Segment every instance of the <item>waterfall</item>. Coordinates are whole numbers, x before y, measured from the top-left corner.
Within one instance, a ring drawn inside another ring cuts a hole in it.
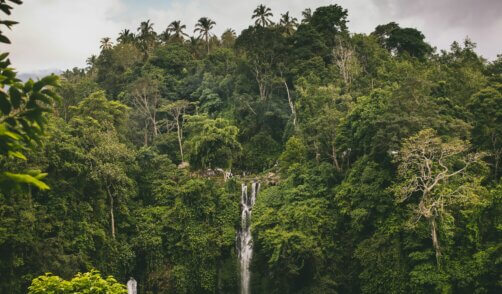
[[[136,280],[132,277],[130,277],[130,279],[127,283],[127,288],[128,294],[137,294],[137,284]]]
[[[238,256],[240,265],[241,285],[241,294],[249,294],[250,271],[249,266],[251,261],[253,250],[252,237],[250,228],[252,209],[255,203],[257,194],[261,185],[254,181],[251,186],[251,194],[248,198],[247,184],[242,184],[241,197],[241,227],[238,234],[238,240],[237,244],[238,248]]]

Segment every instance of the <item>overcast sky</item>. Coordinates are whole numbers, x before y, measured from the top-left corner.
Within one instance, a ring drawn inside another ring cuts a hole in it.
[[[426,36],[428,42],[440,49],[447,49],[454,40],[462,41],[467,35],[478,44],[478,52],[490,61],[502,52],[502,0],[310,0],[69,0],[24,0],[24,4],[15,8],[11,18],[21,23],[11,32],[7,33],[14,45],[2,45],[0,51],[11,51],[11,60],[18,71],[23,72],[50,69],[63,69],[85,66],[85,61],[88,56],[99,53],[99,39],[108,36],[114,40],[122,29],[127,28],[135,31],[141,21],[151,19],[157,32],[163,31],[172,20],[180,20],[187,25],[187,33],[191,32],[197,19],[204,15],[216,21],[215,33],[220,34],[227,28],[232,28],[239,32],[252,23],[251,18],[252,12],[257,5],[262,3],[272,8],[275,20],[286,11],[300,19],[301,12],[306,8],[312,8],[337,3],[349,11],[349,27],[351,32],[370,33],[376,25],[396,21],[403,27],[413,27],[422,31]]]

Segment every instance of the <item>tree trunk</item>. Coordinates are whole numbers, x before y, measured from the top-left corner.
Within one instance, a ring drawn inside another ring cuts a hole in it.
[[[259,87],[260,97],[262,101],[266,100],[266,90],[264,84],[260,81],[258,81]]]
[[[158,134],[159,133],[157,123],[154,118],[152,121],[152,123],[154,134],[154,136],[155,138]]]
[[[441,253],[439,241],[437,234],[437,230],[436,217],[434,214],[430,219],[431,237],[435,253],[437,264],[438,270],[440,267],[440,261]]]
[[[156,111],[154,111],[152,115],[152,123],[154,134],[154,136],[157,136],[159,134],[158,125],[156,119]]]
[[[260,96],[260,100],[265,101],[267,97],[267,91],[266,84],[259,69],[258,70],[258,66],[255,64],[254,72],[255,76],[255,78],[259,87]]]
[[[500,155],[497,155],[496,153],[495,158],[495,169],[494,174],[495,180],[497,183],[499,179],[499,175],[500,159]]]
[[[499,172],[500,162],[502,155],[502,148],[497,148],[497,138],[495,134],[496,133],[492,133],[492,138],[493,154],[495,163],[494,174],[495,181],[499,182],[498,181],[499,179],[498,178]]]
[[[207,52],[209,55],[210,51],[210,47],[209,43],[208,34],[206,34],[205,38],[206,40],[207,48]]]
[[[315,154],[315,158],[317,163],[321,162],[320,161],[320,157],[321,155],[319,150],[319,146],[318,146],[316,141],[314,141],[313,146],[314,144]]]
[[[179,120],[179,116],[176,118],[177,134],[179,146],[180,149],[181,161],[184,162],[184,157],[182,145],[182,132]]]
[[[293,119],[293,123],[295,130],[296,128],[296,121],[297,117],[296,116],[296,112],[292,98],[290,94],[289,88],[287,84],[286,80],[284,80],[284,83],[286,90],[288,98],[288,102],[290,107]]]
[[[115,228],[114,211],[114,200],[112,194],[111,194],[109,186],[107,184],[107,191],[109,196],[110,204],[110,217],[112,238],[115,239]]]
[[[144,146],[148,146],[148,133],[149,121],[147,120],[145,120],[144,135]]]
[[[335,168],[339,173],[341,170],[340,166],[337,159],[337,157],[336,148],[334,143],[332,143],[332,151],[333,163],[335,167]]]

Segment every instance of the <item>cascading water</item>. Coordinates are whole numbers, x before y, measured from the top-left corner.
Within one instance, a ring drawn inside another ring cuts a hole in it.
[[[252,209],[255,203],[260,186],[258,182],[253,182],[251,186],[251,194],[248,198],[247,184],[242,184],[241,201],[241,227],[239,231],[237,244],[238,246],[238,256],[240,264],[241,284],[241,294],[249,294],[250,290],[249,284],[250,280],[250,273],[249,266],[251,261],[253,250],[252,237],[250,228]]]

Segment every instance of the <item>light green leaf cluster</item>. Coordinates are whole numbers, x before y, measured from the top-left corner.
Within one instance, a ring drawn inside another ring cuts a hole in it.
[[[105,279],[103,279],[98,271],[93,271],[85,273],[80,273],[68,281],[64,280],[61,278],[48,273],[33,280],[31,285],[28,289],[28,294],[72,294],[76,293],[87,294],[126,294],[127,291],[125,286],[117,282],[114,278],[110,276]]]

